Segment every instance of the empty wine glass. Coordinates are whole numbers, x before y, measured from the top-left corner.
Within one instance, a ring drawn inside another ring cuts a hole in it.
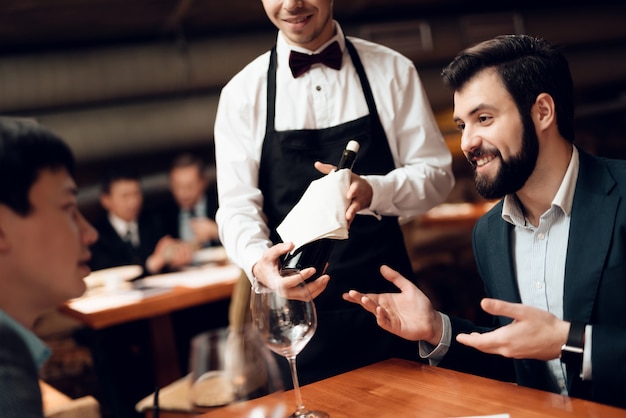
[[[238,330],[224,328],[203,333],[193,338],[191,345],[190,366],[190,383],[189,399],[194,413],[204,413],[226,405],[235,405],[228,417],[283,418],[287,412],[284,401],[282,380],[274,358],[259,337],[258,332],[251,325]],[[259,401],[247,403],[245,401],[258,398]]]
[[[296,364],[296,357],[314,335],[317,324],[316,310],[313,300],[303,282],[296,288],[290,289],[291,296],[287,297],[283,288],[272,290],[256,282],[251,291],[251,305],[253,322],[259,331],[261,338],[272,351],[286,358],[290,366],[296,400],[296,409],[289,418],[328,418],[328,414],[323,411],[307,409],[303,404],[298,379]]]

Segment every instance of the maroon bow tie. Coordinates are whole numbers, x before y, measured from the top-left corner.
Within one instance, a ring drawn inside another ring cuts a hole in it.
[[[295,51],[291,51],[289,59],[289,65],[294,78],[296,78],[308,71],[313,64],[317,63],[321,63],[333,69],[338,70],[341,68],[342,58],[343,53],[342,52],[338,42],[335,41],[318,54],[306,54]]]

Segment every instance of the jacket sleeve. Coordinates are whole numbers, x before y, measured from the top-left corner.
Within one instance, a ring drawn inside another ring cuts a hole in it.
[[[38,382],[38,376],[35,364],[26,345],[17,333],[0,321],[0,415],[4,418],[43,417],[43,411],[40,388]]]

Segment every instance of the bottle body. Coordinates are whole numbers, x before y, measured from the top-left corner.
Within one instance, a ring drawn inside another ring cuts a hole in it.
[[[316,273],[307,280],[307,282],[314,280],[323,275],[326,269],[328,261],[336,240],[329,238],[323,238],[308,243],[298,248],[293,252],[289,253],[284,256],[280,265],[280,274],[283,276],[294,274],[305,268],[312,267],[316,268]],[[358,142],[351,140],[346,147],[337,166],[337,170],[344,169],[352,169],[354,164],[359,147]]]
[[[326,238],[322,238],[303,245],[291,254],[286,254],[281,264],[280,273],[283,276],[294,274],[305,268],[311,267],[315,267],[316,272],[308,281],[314,280],[324,274],[326,266],[334,245],[334,239]]]

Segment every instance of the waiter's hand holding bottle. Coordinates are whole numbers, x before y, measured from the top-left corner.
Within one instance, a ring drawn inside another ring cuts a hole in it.
[[[346,197],[350,200],[350,204],[346,212],[346,218],[349,224],[350,224],[358,212],[365,209],[368,209],[372,202],[373,192],[371,185],[364,179],[360,176],[354,173],[351,173],[350,186]],[[315,162],[315,168],[323,174],[327,174],[335,170],[336,166],[329,164],[319,162]]]
[[[293,243],[278,243],[266,250],[261,259],[253,265],[252,272],[257,284],[273,289],[281,287],[285,290],[285,297],[296,299],[299,292],[298,286],[304,282],[315,274],[315,268],[307,268],[286,276],[280,275],[280,266],[282,258],[294,248]],[[330,275],[324,274],[318,278],[305,284],[313,299],[324,291],[330,279]]]
[[[261,259],[253,267],[253,274],[258,283],[266,287],[275,288],[279,286],[286,288],[295,287],[300,283],[304,282],[313,298],[317,297],[326,287],[330,278],[327,274],[323,274],[333,245],[334,239],[324,238],[305,245],[297,249],[296,253],[287,255],[293,250],[293,243],[283,243],[274,245],[266,251]],[[351,172],[350,177],[350,185],[346,197],[350,202],[345,215],[347,221],[349,225],[359,211],[370,206],[373,193],[372,189],[368,182],[359,176]],[[338,169],[352,169],[359,147],[358,142],[352,140],[347,145],[337,166],[316,161],[314,165],[317,170],[326,175]],[[293,289],[295,295],[298,289]],[[307,267],[314,265],[318,268]]]

